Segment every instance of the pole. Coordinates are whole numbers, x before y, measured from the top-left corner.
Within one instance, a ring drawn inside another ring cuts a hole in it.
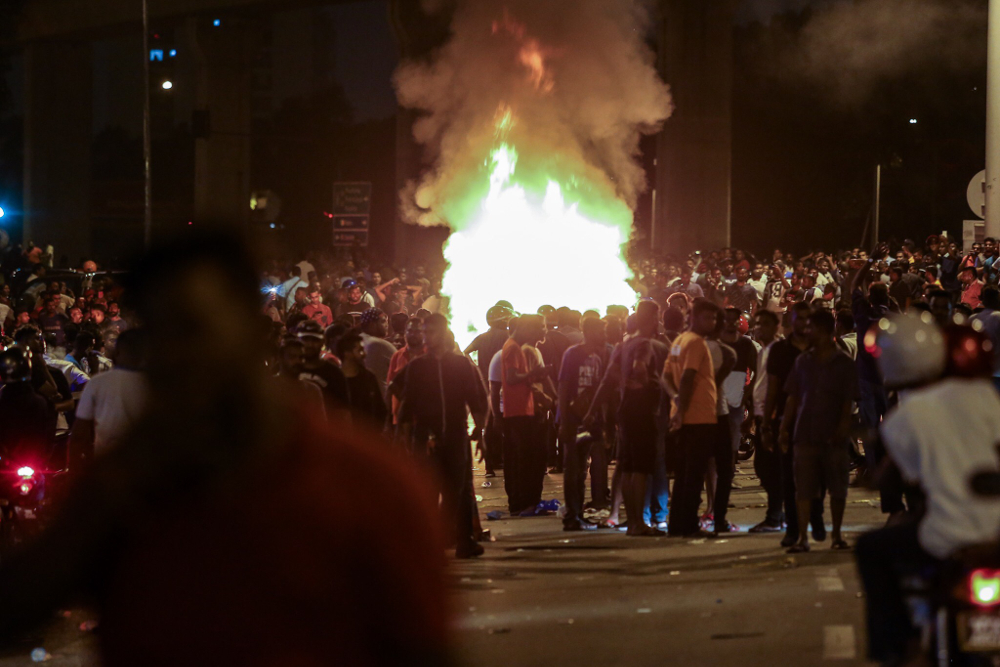
[[[143,149],[144,153],[144,244],[147,249],[152,245],[152,191],[151,168],[151,119],[150,96],[150,59],[148,5],[146,0],[142,0],[142,7],[144,79]]]
[[[990,0],[988,19],[988,63],[986,139],[986,181],[985,232],[987,236],[995,238],[1000,237],[1000,0]]]
[[[875,198],[874,221],[874,239],[873,247],[878,245],[880,232],[880,210],[881,188],[881,166],[879,163],[876,170],[876,189]]]

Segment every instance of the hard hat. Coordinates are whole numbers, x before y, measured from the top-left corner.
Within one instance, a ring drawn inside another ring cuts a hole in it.
[[[993,374],[994,360],[994,351],[992,342],[982,333],[970,326],[953,324],[945,328],[944,333],[947,351],[945,375],[949,377],[973,378],[982,377],[988,377]]]
[[[865,349],[877,360],[886,387],[890,389],[910,387],[940,378],[945,370],[947,351],[944,335],[929,312],[907,315],[895,314],[876,322],[866,334],[864,340]]]
[[[738,327],[740,334],[745,335],[749,332],[749,319],[745,314],[741,314]]]
[[[31,354],[30,350],[15,346],[13,346],[0,353],[0,379],[5,384],[9,384],[30,381],[32,377]]]
[[[487,322],[490,327],[501,326],[506,326],[513,314],[511,309],[505,306],[498,305],[489,309],[486,316]]]

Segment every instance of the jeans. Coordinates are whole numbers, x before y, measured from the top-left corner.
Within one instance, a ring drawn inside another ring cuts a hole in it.
[[[884,386],[864,380],[859,380],[860,399],[859,404],[859,415],[863,426],[874,431],[878,428],[882,418],[888,410],[888,398]],[[882,512],[889,514],[905,510],[903,499],[903,484],[900,475],[887,474],[879,484]],[[884,445],[876,435],[871,442],[865,442],[865,456],[869,471],[875,471],[887,455]]]
[[[643,515],[644,522],[648,525],[655,526],[667,520],[669,512],[669,482],[666,470],[666,435],[666,428],[659,428],[657,437],[655,465],[654,472],[649,478]]]
[[[566,508],[564,524],[578,523],[583,520],[583,511],[587,465],[587,461],[592,452],[605,449],[602,441],[589,435],[579,435],[573,442],[564,443],[565,458],[564,489]],[[605,486],[607,467],[605,462]]]
[[[591,499],[593,504],[600,507],[605,507],[610,505],[608,482],[609,450],[599,433],[597,438],[590,448],[590,455]]]
[[[470,445],[467,439],[462,438],[449,441],[440,441],[432,454],[432,459],[440,472],[442,483],[442,498],[447,511],[454,513],[457,544],[462,545],[475,541],[473,520],[474,506],[474,496],[472,484],[472,469]]]
[[[742,405],[737,407],[729,407],[730,412],[726,418],[728,421],[728,433],[730,440],[732,451],[735,455],[739,450],[742,438],[742,427],[745,415]]]
[[[670,534],[685,535],[698,532],[699,528],[698,509],[701,502],[701,493],[708,461],[712,452],[713,440],[717,433],[717,424],[683,425],[678,435],[676,463],[677,467],[671,501],[668,522]]]
[[[508,496],[509,510],[514,513],[533,507],[540,502],[544,475],[546,458],[543,421],[537,417],[525,416],[505,418],[504,458],[505,488]]]
[[[767,507],[765,522],[775,526],[780,526],[784,521],[781,458],[780,452],[773,450],[766,450],[758,444],[754,456],[754,465],[755,471],[767,496]]]
[[[857,541],[855,550],[858,567],[866,595],[869,656],[872,660],[887,661],[904,656],[909,639],[917,637],[917,631],[913,628],[907,606],[902,594],[900,583],[903,569],[909,572],[933,572],[941,568],[942,562],[925,551],[918,542],[918,523],[913,522],[885,528],[864,535]]]
[[[716,463],[717,479],[714,501],[714,522],[716,527],[725,526],[735,469],[735,456],[731,445],[730,420],[729,416],[721,416],[716,426],[713,441],[713,454]]]

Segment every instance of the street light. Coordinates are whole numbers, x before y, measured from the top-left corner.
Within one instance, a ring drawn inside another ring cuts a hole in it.
[[[170,80],[166,80],[162,82],[161,87],[165,90],[170,90],[173,88],[173,84]]]

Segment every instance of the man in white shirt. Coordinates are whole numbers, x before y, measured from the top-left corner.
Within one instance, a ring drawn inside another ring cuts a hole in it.
[[[372,308],[364,312],[361,317],[361,336],[365,354],[364,364],[366,368],[374,374],[377,380],[384,400],[386,397],[388,372],[392,357],[397,351],[393,344],[384,339],[388,332],[388,316],[380,310]]]
[[[909,522],[881,529],[862,537],[856,547],[859,570],[867,593],[870,658],[884,661],[902,659],[909,652],[916,637],[901,591],[898,573],[900,566],[937,566],[960,548],[996,540],[1000,527],[1000,501],[976,497],[970,487],[970,479],[978,472],[997,471],[1000,466],[996,447],[1000,440],[1000,398],[989,378],[950,378],[925,388],[910,390],[897,408],[884,417],[880,430],[889,454],[907,481],[920,484],[927,497],[927,512],[919,524]]]
[[[755,470],[767,495],[767,510],[764,520],[751,528],[749,532],[777,532],[781,530],[784,520],[780,454],[773,449],[765,449],[759,436],[754,458]],[[761,433],[765,415],[765,407],[768,390],[768,379],[767,366],[771,345],[778,337],[779,317],[771,311],[760,310],[757,314],[756,321],[755,342],[762,348],[757,357],[757,366],[753,391],[753,418],[758,434]]]
[[[300,287],[307,287],[308,283],[301,277],[301,268],[297,265],[292,268],[292,277],[280,285],[277,294],[285,299],[286,310],[291,308],[294,303],[295,297],[295,291]]]
[[[143,412],[148,391],[145,376],[142,370],[146,353],[145,334],[139,329],[124,331],[119,338],[116,352],[117,366],[113,369],[94,376],[85,386],[77,410],[69,445],[71,461],[78,464],[109,450],[122,440],[138,421]]]

